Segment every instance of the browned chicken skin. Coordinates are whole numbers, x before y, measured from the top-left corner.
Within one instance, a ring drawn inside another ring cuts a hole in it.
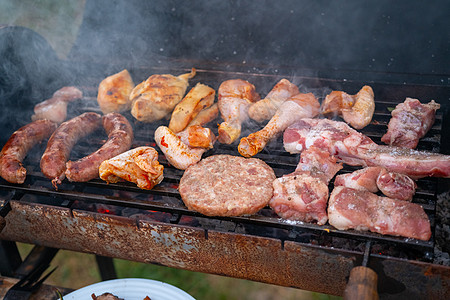
[[[175,133],[177,133],[185,129],[190,122],[199,114],[199,112],[213,105],[215,98],[215,90],[209,86],[199,83],[197,83],[195,87],[190,90],[180,103],[178,103],[172,113],[172,116],[168,127]]]
[[[242,123],[248,120],[248,110],[251,104],[252,103],[260,100],[260,96],[256,91],[254,85],[245,80],[237,79],[232,80],[227,80],[220,85],[218,92],[218,102],[219,110],[224,121],[219,126],[219,142],[227,144],[230,144],[240,137]]]
[[[104,79],[99,85],[97,99],[100,108],[105,115],[112,112],[121,112],[129,110],[131,107],[131,101],[129,97],[131,93],[135,86],[133,81],[128,71],[126,69],[118,73],[112,75]]]
[[[163,180],[163,166],[158,163],[158,153],[153,147],[138,147],[133,149],[132,149],[103,162],[102,163],[99,168],[99,174],[101,179],[109,183],[116,183],[121,179],[136,183],[137,186],[142,189],[151,189]]]
[[[362,87],[360,91],[355,95],[350,95],[341,91],[333,91],[326,97],[322,104],[321,111],[324,115],[328,115],[332,114],[337,115],[341,115],[344,120],[353,127],[357,129],[361,129],[368,125],[372,119],[375,109],[374,94],[372,88],[366,85]]]
[[[293,96],[283,103],[272,118],[265,127],[261,130],[241,139],[238,149],[240,154],[245,157],[250,157],[255,155],[263,149],[269,141],[285,130],[288,126],[301,119],[306,117],[311,118],[315,117],[319,112],[320,105],[317,99],[311,92],[307,94],[298,94]]]
[[[139,121],[146,122],[151,122],[159,120],[167,116],[182,99],[189,84],[188,80],[194,77],[197,71],[193,68],[190,73],[183,74],[177,77],[169,74],[159,75],[153,75],[143,82],[137,85],[130,94],[130,98],[132,102],[131,114]]]
[[[282,104],[291,97],[295,95],[300,93],[298,87],[286,79],[281,79],[272,89],[265,98],[251,105],[248,112],[249,117],[254,120],[258,122],[262,122],[271,119]]]

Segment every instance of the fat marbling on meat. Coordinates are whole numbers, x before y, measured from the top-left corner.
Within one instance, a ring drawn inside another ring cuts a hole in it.
[[[336,159],[330,155],[327,151],[323,151],[315,147],[312,147],[302,153],[299,164],[294,172],[276,179],[273,182],[274,193],[269,205],[280,217],[287,220],[307,222],[317,222],[318,226],[326,223],[328,219],[326,211],[329,193],[328,184],[333,177],[343,166],[336,163]]]
[[[354,171],[355,172],[337,175],[334,181],[334,186],[343,186],[355,189],[369,191],[373,193],[380,191],[385,195],[391,198],[400,200],[411,201],[415,192],[417,185],[411,178],[406,175],[395,172],[388,172],[385,168],[376,166],[377,167],[368,167]]]
[[[430,130],[435,121],[436,110],[440,108],[440,105],[433,100],[427,104],[423,104],[417,99],[407,98],[404,102],[397,105],[395,109],[391,112],[392,117],[388,125],[388,130],[386,134],[382,136],[381,141],[389,145],[394,146],[404,147],[412,149],[416,148],[420,139]]]
[[[342,122],[325,119],[315,119],[305,118],[288,127],[284,133],[283,140],[285,150],[290,153],[300,153],[312,146],[326,150],[340,161],[347,164],[355,166],[381,166],[392,172],[405,174],[414,179],[430,176],[450,178],[450,156],[442,154],[390,146],[384,146],[378,145],[368,137],[357,131],[349,127],[346,123]]]
[[[330,196],[328,210],[329,224],[340,230],[352,229],[366,231],[368,230],[376,233],[407,237],[426,241],[430,239],[431,235],[431,229],[429,220],[427,215],[421,206],[417,204],[385,197],[379,196],[368,191],[362,191],[341,186],[334,188]]]

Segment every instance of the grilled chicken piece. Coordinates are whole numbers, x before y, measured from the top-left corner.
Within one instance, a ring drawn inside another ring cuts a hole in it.
[[[218,102],[219,110],[224,121],[220,124],[218,129],[219,135],[219,142],[226,144],[230,144],[240,137],[242,123],[248,120],[248,109],[252,103],[260,100],[260,96],[255,90],[254,85],[244,80],[235,79],[233,80],[227,80],[220,85],[218,92]]]
[[[407,98],[404,102],[397,105],[395,109],[391,112],[392,117],[388,125],[388,131],[381,139],[381,141],[392,146],[404,147],[412,149],[416,148],[420,138],[422,138],[431,128],[435,121],[436,110],[440,109],[440,105],[433,100],[427,104],[423,104],[417,99]]]
[[[183,74],[177,77],[169,74],[159,75],[152,75],[145,81],[137,85],[132,91],[130,95],[130,99],[132,102],[131,114],[139,121],[146,122],[151,122],[159,120],[167,116],[182,99],[189,84],[188,80],[196,75],[196,71],[193,67],[190,73]]]
[[[379,190],[388,197],[395,199],[407,201],[411,201],[415,192],[417,185],[411,178],[406,175],[394,172],[390,172],[382,167],[368,167],[346,174],[342,174],[337,176],[334,182],[334,186],[343,186],[359,190],[365,190],[374,193],[378,192]]]
[[[276,113],[268,123],[262,130],[251,134],[247,137],[242,138],[238,147],[239,153],[245,157],[250,157],[255,155],[261,151],[266,145],[270,141],[281,133],[290,125],[303,118],[312,118],[318,115],[320,106],[319,102],[311,92],[307,94],[298,94],[293,96],[286,101],[282,103]]]
[[[138,147],[123,153],[103,162],[102,163],[99,168],[99,174],[101,179],[109,183],[116,183],[121,179],[135,183],[140,189],[151,189],[163,180],[163,166],[158,163],[158,154],[156,150],[150,147]]]
[[[199,126],[190,127],[183,132],[176,134],[171,131],[167,126],[161,126],[156,129],[154,138],[156,143],[164,154],[169,163],[178,169],[183,170],[187,169],[189,166],[195,164],[200,161],[203,154],[205,152],[213,146],[215,140],[215,136],[210,129],[203,128]]]
[[[218,103],[214,104],[208,108],[204,109],[197,114],[197,115],[186,127],[197,125],[203,126],[207,124],[218,117],[219,113]]]
[[[203,127],[199,125],[194,125],[188,127],[183,131],[176,134],[182,142],[192,148],[199,148],[212,149],[216,138],[211,129]]]
[[[313,145],[327,151],[341,161],[347,164],[355,166],[382,166],[391,172],[395,172],[407,175],[414,179],[430,176],[450,178],[450,156],[441,154],[396,147],[377,145],[368,137],[351,128],[343,122],[329,120],[327,119],[313,119],[305,118],[287,128],[284,132],[284,147],[287,152],[292,153],[299,153]]]
[[[34,114],[32,117],[33,121],[45,119],[59,124],[65,121],[67,117],[67,111],[68,103],[75,100],[83,97],[82,92],[78,88],[71,86],[67,86],[69,87],[64,87],[56,91],[51,98],[37,104],[34,108]]]
[[[99,85],[98,90],[97,101],[103,114],[107,114],[113,112],[123,112],[131,109],[131,102],[130,97],[131,91],[134,89],[135,85],[127,69],[110,76],[104,79]]]
[[[248,113],[249,117],[254,120],[258,122],[262,122],[271,119],[274,115],[283,102],[284,102],[293,96],[300,93],[298,87],[286,79],[281,79],[272,89],[265,98],[260,101],[256,102],[250,106]]]
[[[277,178],[273,183],[274,193],[269,205],[278,215],[284,219],[296,221],[311,222],[317,222],[318,226],[326,223],[328,219],[326,210],[327,206],[329,192],[328,183],[343,166],[336,163],[336,159],[330,155],[327,151],[323,151],[315,147],[312,147],[302,153],[300,161],[296,169],[293,173]]]
[[[205,109],[210,107],[214,102],[215,96],[215,90],[208,86],[197,82],[197,85],[189,91],[185,97],[176,106],[172,113],[172,116],[169,124],[169,128],[175,133],[177,133],[185,129],[190,122],[197,116],[199,112]]]
[[[417,204],[378,196],[368,191],[361,191],[341,186],[334,188],[330,196],[328,210],[329,223],[333,226],[340,230],[354,229],[392,235],[418,239],[428,241],[431,236],[431,232],[430,223],[427,215],[421,206]]]
[[[374,113],[375,107],[374,94],[372,88],[366,85],[362,87],[360,91],[355,95],[350,95],[341,91],[333,91],[327,96],[322,104],[321,110],[324,115],[334,114],[335,115],[342,115],[343,119],[353,127],[357,129],[361,129],[368,125],[371,121]]]

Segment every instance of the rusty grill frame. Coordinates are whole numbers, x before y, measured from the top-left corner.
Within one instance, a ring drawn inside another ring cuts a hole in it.
[[[281,221],[266,208],[256,215],[230,218],[207,217],[187,209],[183,204],[176,188],[183,171],[169,167],[162,154],[159,161],[165,166],[163,182],[150,191],[144,191],[129,183],[107,184],[99,179],[84,183],[71,183],[65,180],[58,190],[54,190],[49,180],[40,173],[38,159],[43,150],[42,145],[39,150],[29,155],[25,161],[28,171],[27,181],[22,185],[12,185],[0,178],[0,203],[9,200],[13,210],[6,217],[7,225],[0,235],[0,239],[27,243],[179,268],[252,280],[335,295],[342,295],[350,270],[362,262],[365,242],[371,241],[382,248],[373,247],[368,265],[379,274],[379,292],[385,299],[408,295],[438,299],[450,298],[450,267],[433,263],[435,240],[434,232],[430,241],[420,241],[366,232],[336,230],[333,226]],[[259,73],[246,70],[220,71],[220,66],[210,65],[196,70],[198,75],[189,82],[191,87],[200,82],[217,89],[222,81],[234,78],[246,79],[254,84],[261,95],[265,95],[279,79],[286,78],[299,85],[301,91],[314,93],[324,97],[330,90],[343,90],[353,95],[365,84],[371,85],[376,95],[376,109],[373,122],[361,131],[378,143],[390,117],[389,109],[409,96],[426,101],[433,99],[439,102],[450,99],[450,87],[431,84],[398,84],[380,81],[345,80],[312,76],[287,75],[291,70],[265,70]],[[436,201],[438,194],[448,190],[449,179],[425,178],[418,181],[419,188],[413,201],[422,205],[429,216],[433,229],[436,221]],[[274,168],[277,177],[292,172],[298,162],[298,156],[290,155],[282,149],[280,138],[254,157],[261,158]],[[449,109],[445,106],[438,112],[435,125],[419,145],[419,149],[439,152],[450,141],[450,130],[443,130],[450,121]],[[95,98],[97,85],[104,77],[95,75],[81,80],[84,99],[70,106],[71,116],[87,111],[99,111]],[[147,216],[127,217],[102,213],[86,208],[93,204],[104,204],[112,207],[137,209],[171,214],[163,220],[152,219]],[[151,75],[167,73],[176,75],[187,72],[187,67],[136,67],[129,70],[136,84]],[[159,125],[168,123],[164,121],[151,124],[134,123],[135,139],[133,146],[151,145],[161,153],[153,141],[153,132]],[[104,137],[90,139],[90,144],[85,141],[76,146],[74,156],[85,156],[104,142]],[[238,155],[236,142],[230,146],[218,144],[203,156],[223,153]],[[243,131],[242,137],[262,128],[264,124],[251,124]],[[339,240],[351,241],[351,246],[336,246]],[[340,172],[351,172],[354,168],[347,166]],[[190,64],[183,60],[182,66]],[[390,252],[383,252],[386,247]]]

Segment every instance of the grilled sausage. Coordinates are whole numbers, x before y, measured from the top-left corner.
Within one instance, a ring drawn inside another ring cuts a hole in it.
[[[12,135],[4,146],[0,153],[0,176],[11,183],[18,183],[20,184],[24,182],[26,177],[26,170],[22,163],[23,160],[34,145],[47,138],[56,130],[57,124],[48,120],[37,120],[22,127],[12,134]]]
[[[77,161],[67,161],[65,175],[70,181],[79,182],[85,182],[95,178],[99,177],[99,167],[102,162],[118,155],[130,149],[133,139],[133,130],[131,125],[125,117],[118,113],[109,113],[103,117],[103,126],[108,135],[108,139],[104,145],[95,152]]]
[[[65,122],[60,125],[50,138],[45,151],[41,159],[40,164],[41,170],[44,175],[52,180],[52,183],[55,188],[61,183],[65,176],[66,163],[69,158],[71,151],[73,147],[79,139],[91,133],[101,126],[102,117],[98,113],[88,112],[83,114]]]

